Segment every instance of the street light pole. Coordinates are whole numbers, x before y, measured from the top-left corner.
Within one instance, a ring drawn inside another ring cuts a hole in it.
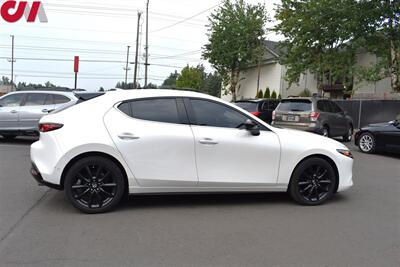
[[[12,49],[11,64],[11,86],[13,86],[14,82],[14,35],[10,35],[10,36],[12,39]]]
[[[127,54],[126,65],[125,72],[126,70],[125,75],[125,88],[127,85],[127,79],[128,73],[129,67],[128,69],[129,59],[129,54],[130,46],[127,46]]]
[[[144,88],[147,88],[148,80],[148,47],[149,49],[148,42],[148,14],[149,0],[147,0],[146,11],[146,37],[145,54],[145,81]]]
[[[137,89],[137,76],[138,62],[138,58],[139,40],[139,34],[140,20],[142,13],[143,12],[138,12],[137,30],[136,43],[136,47],[135,62],[134,73],[133,88],[136,89]]]

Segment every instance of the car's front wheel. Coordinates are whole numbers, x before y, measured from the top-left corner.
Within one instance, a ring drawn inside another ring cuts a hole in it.
[[[67,172],[64,184],[65,192],[67,197],[74,207],[86,213],[102,213],[110,210],[118,204],[124,195],[125,187],[125,182],[123,174],[121,170],[113,161],[103,157],[95,156],[91,156],[79,160],[72,165]]]
[[[334,169],[325,159],[319,158],[310,158],[303,161],[295,170],[292,176],[289,188],[289,193],[294,200],[300,204],[305,205],[319,205],[325,202],[333,195],[336,185],[336,178]]]

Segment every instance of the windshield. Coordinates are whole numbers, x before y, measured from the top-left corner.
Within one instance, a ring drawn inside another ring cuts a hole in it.
[[[282,111],[300,111],[298,112],[311,111],[312,109],[312,104],[310,100],[302,99],[289,99],[287,100],[282,100],[280,104],[278,105],[277,110]]]
[[[257,111],[257,104],[259,103],[251,102],[236,102],[235,104],[241,108],[245,109],[245,110],[250,112]]]

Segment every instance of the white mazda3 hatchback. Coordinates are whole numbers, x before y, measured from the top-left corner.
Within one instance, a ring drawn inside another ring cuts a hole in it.
[[[346,190],[352,186],[352,172],[353,160],[350,151],[342,144],[334,140],[310,133],[273,127],[237,106],[207,95],[193,92],[174,90],[117,90],[62,111],[47,115],[40,120],[40,140],[31,145],[32,174],[39,183],[64,191],[71,204],[83,212],[96,213],[108,211],[119,203],[124,194],[218,192],[266,192],[287,191],[296,202],[305,205],[316,205],[324,203],[337,192]]]

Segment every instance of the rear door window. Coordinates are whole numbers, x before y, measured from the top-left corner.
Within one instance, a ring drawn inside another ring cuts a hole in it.
[[[26,98],[24,106],[41,106],[45,104],[46,98],[46,94],[40,93],[29,93]]]
[[[176,101],[176,99],[172,98],[160,98],[158,99],[148,99],[136,100],[129,102],[125,102],[118,106],[119,110],[120,110],[129,116],[138,119],[160,122],[180,124],[180,119]]]
[[[283,99],[277,108],[278,111],[287,111],[300,112],[311,111],[312,109],[312,104],[310,100],[304,99],[285,99],[284,101]]]

